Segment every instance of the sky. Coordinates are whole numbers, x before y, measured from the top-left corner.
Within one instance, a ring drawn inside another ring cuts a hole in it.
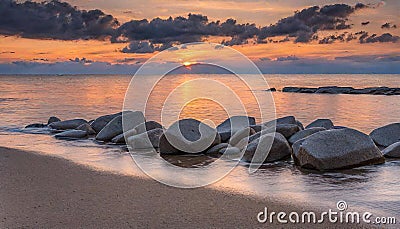
[[[400,73],[400,1],[392,0],[339,1],[327,0],[234,0],[198,1],[178,0],[172,1],[150,0],[99,0],[31,1],[0,0],[0,74],[106,74],[132,74],[147,60],[159,52],[189,42],[211,42],[231,47],[247,56],[265,73]],[[178,61],[185,62],[196,62],[195,59]]]

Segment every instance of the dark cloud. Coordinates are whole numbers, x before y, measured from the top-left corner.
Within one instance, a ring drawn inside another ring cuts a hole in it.
[[[64,2],[60,2],[56,0],[39,3],[30,1],[18,2],[11,0],[0,0],[0,33],[8,35],[17,35],[29,38],[37,38],[69,40],[82,39],[97,39],[112,35],[116,26],[118,26],[118,22],[113,16],[104,14],[101,10],[79,10]]]
[[[390,28],[396,29],[397,27],[397,25],[392,25],[392,24],[388,22],[382,25],[381,26],[382,29],[392,29]]]
[[[342,30],[351,28],[351,25],[347,24],[349,15],[355,12],[356,10],[369,7],[360,3],[353,7],[345,4],[328,5],[321,7],[315,6],[295,12],[294,15],[280,20],[275,24],[262,28],[259,37],[259,41],[269,37],[280,36],[284,36],[295,37],[295,42],[307,42],[316,39],[316,32],[323,30]]]
[[[322,38],[323,39],[319,40],[319,44],[331,44],[335,42],[350,42],[350,41],[358,39],[357,36],[352,33],[344,32],[345,33],[332,35]]]
[[[94,61],[87,59],[84,57],[80,59],[81,58],[77,57],[74,59],[69,59],[69,61],[77,63],[85,64],[89,64],[94,62]]]
[[[361,22],[362,27],[363,26],[367,26],[366,25],[370,24],[370,21],[365,21],[367,22]]]
[[[294,55],[289,55],[291,56],[280,57],[276,58],[276,61],[295,61],[300,60],[299,58]]]
[[[399,41],[400,39],[400,37],[398,36],[393,35],[389,33],[385,33],[381,35],[374,34],[370,36],[368,36],[368,33],[364,33],[362,37],[360,37],[360,43],[375,43],[379,42],[381,43],[390,42],[394,43]]]

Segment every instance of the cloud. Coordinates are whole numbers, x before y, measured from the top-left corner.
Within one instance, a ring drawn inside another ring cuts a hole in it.
[[[18,2],[11,0],[2,0],[0,3],[0,33],[7,35],[17,35],[28,38],[39,38],[67,40],[84,39],[101,39],[114,33],[114,29],[119,25],[117,20],[113,16],[104,14],[101,10],[79,10],[67,3],[54,0],[40,3],[28,1]]]
[[[368,7],[360,3],[353,7],[345,4],[341,4],[327,5],[322,7],[316,6],[310,7],[297,12],[292,16],[284,18],[272,25],[262,28],[259,36],[259,40],[264,40],[265,38],[277,36],[282,36],[286,35],[290,37],[295,37],[295,42],[308,42],[316,39],[316,32],[324,30],[342,30],[351,28],[351,25],[347,24],[348,17],[357,10]]]
[[[367,26],[366,25],[370,24],[370,21],[365,21],[367,22],[361,22],[362,27],[363,26]]]
[[[299,58],[294,55],[289,55],[291,56],[280,57],[276,58],[276,61],[295,61],[300,60]]]
[[[360,43],[383,43],[390,42],[395,43],[399,41],[400,39],[400,37],[389,33],[385,33],[381,35],[373,34],[370,37],[367,32],[364,32],[360,38],[359,37]]]

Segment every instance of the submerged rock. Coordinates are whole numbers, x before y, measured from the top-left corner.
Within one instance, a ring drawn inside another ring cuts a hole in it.
[[[386,158],[387,157],[400,158],[400,141],[395,143],[394,143],[389,146],[382,151],[382,152]]]
[[[334,126],[333,122],[329,119],[318,119],[314,121],[313,122],[306,126],[306,130],[307,129],[315,127],[322,127],[328,130],[329,129],[333,128]]]
[[[145,122],[145,119],[142,112],[138,111],[134,112],[127,112],[122,115],[120,115],[111,120],[96,136],[96,140],[102,141],[106,142],[111,140],[115,137],[123,133],[124,128],[128,130],[130,130],[141,124]],[[126,121],[125,126],[123,126],[123,119]]]
[[[320,131],[322,131],[326,130],[325,128],[321,127],[312,127],[298,132],[296,133],[292,136],[288,140],[290,144],[294,144],[295,142],[299,140],[307,137],[311,135]]]
[[[370,136],[374,141],[377,145],[387,147],[392,144],[396,142],[400,141],[400,123],[394,123],[378,128],[374,130],[370,133]]]
[[[77,130],[81,130],[86,132],[88,136],[89,135],[95,135],[96,133],[93,129],[88,123],[85,123],[76,128]]]
[[[306,138],[298,141],[293,145],[293,156],[295,163],[304,168],[320,170],[321,171],[339,169],[351,168],[360,166],[384,163],[385,159],[380,151],[369,136],[353,129],[345,128],[347,129],[337,129],[317,132]]]
[[[127,140],[127,144],[133,149],[144,149],[159,148],[160,138],[163,133],[163,129],[159,128],[155,128],[143,133],[138,134],[130,137]]]
[[[242,116],[233,116],[227,119],[219,125],[217,126],[217,130],[221,137],[221,141],[223,142],[227,142],[230,137],[238,131],[242,129],[251,125],[255,125],[255,119],[254,117]]]
[[[48,125],[52,123],[61,121],[62,120],[57,117],[53,116],[51,116],[48,120],[47,125],[48,123]]]
[[[66,131],[59,133],[55,135],[55,138],[62,139],[77,139],[86,138],[87,136],[87,132],[82,130],[69,130],[67,131]]]
[[[247,162],[260,163],[272,162],[276,161],[290,157],[292,151],[290,146],[286,139],[282,134],[278,133],[268,133],[270,134],[265,134],[256,139],[248,144],[245,151],[242,159]],[[268,150],[270,145],[272,147]]]
[[[160,138],[160,146],[159,144],[161,154],[178,154],[187,153],[191,154],[200,153],[205,151],[211,147],[221,142],[220,136],[215,129],[197,120],[193,119],[184,119],[176,122],[169,127]]]
[[[87,121],[83,119],[71,119],[73,120],[68,120],[56,122],[49,124],[49,127],[57,130],[62,130],[75,129],[83,124],[87,123]]]
[[[34,124],[30,124],[24,127],[27,128],[43,128],[47,127],[47,125],[40,123],[36,123]]]

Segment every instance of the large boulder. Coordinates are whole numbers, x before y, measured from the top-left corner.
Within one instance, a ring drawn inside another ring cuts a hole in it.
[[[294,144],[295,142],[299,140],[307,137],[311,135],[320,131],[322,131],[326,130],[325,128],[321,127],[312,127],[298,132],[291,136],[288,141],[289,141],[290,144]]]
[[[227,143],[222,143],[218,144],[210,148],[206,151],[206,154],[212,154],[219,153],[219,151],[225,148],[226,148],[231,146]]]
[[[291,148],[285,137],[279,133],[268,133],[270,134],[265,134],[256,139],[248,144],[246,148],[242,159],[248,162],[259,163],[263,163],[272,162],[284,159],[290,157],[291,153]],[[271,146],[270,150],[268,152],[269,146]]]
[[[307,129],[315,127],[322,127],[328,130],[329,129],[333,128],[334,126],[333,122],[329,119],[318,119],[314,121],[313,122],[306,126],[306,130]]]
[[[61,121],[62,120],[57,117],[53,116],[51,116],[48,120],[47,125],[51,124],[52,123]]]
[[[118,116],[122,115],[122,112],[119,112],[119,113],[107,115],[102,116],[97,118],[90,124],[93,129],[98,133],[113,119]]]
[[[250,136],[256,133],[251,127],[246,127],[238,131],[234,134],[233,135],[229,140],[229,144],[232,146],[236,146],[241,140]],[[247,143],[247,140],[246,141]]]
[[[380,146],[387,147],[392,144],[396,142],[400,141],[400,123],[393,123],[388,125],[378,128],[374,130],[370,133],[370,137],[373,139],[376,144]]]
[[[134,111],[136,112],[127,112],[114,118],[96,135],[96,140],[101,141],[107,142],[111,140],[118,135],[122,134],[124,130],[128,131],[145,122],[145,119],[143,113],[139,111]],[[124,126],[123,125],[123,120],[125,121]]]
[[[235,133],[240,130],[251,125],[255,125],[255,119],[254,117],[242,116],[232,116],[217,126],[217,130],[221,137],[222,142],[227,142],[230,137]]]
[[[155,121],[146,121],[146,122],[139,125],[135,127],[135,129],[138,134],[143,133],[150,130],[159,128],[162,129],[163,129],[163,126],[159,123]]]
[[[159,146],[161,154],[180,154],[185,153],[192,154],[204,152],[211,147],[217,144],[221,143],[221,138],[217,131],[213,128],[197,120],[193,119],[184,119],[176,122],[169,127],[160,138],[160,144]]]
[[[286,116],[284,117],[278,118],[274,120],[273,120],[263,123],[264,126],[268,128],[271,127],[278,125],[289,124],[293,124],[297,125],[297,121],[295,117],[293,116]]]
[[[50,124],[49,125],[50,128],[58,130],[64,130],[75,129],[83,124],[87,123],[87,121],[83,119],[71,119],[73,120],[68,120],[56,122],[54,122]]]
[[[248,142],[254,141],[256,139],[263,135],[272,133],[276,132],[282,134],[285,138],[289,138],[290,137],[299,131],[300,131],[300,127],[296,124],[279,124],[274,127],[264,127],[264,129],[263,130],[252,135],[248,138]]]
[[[76,128],[76,130],[81,130],[86,132],[88,136],[89,135],[95,135],[96,133],[94,129],[93,131],[93,128],[87,123],[85,123]]]
[[[143,133],[132,136],[128,138],[127,139],[127,144],[133,149],[144,149],[159,148],[160,138],[163,133],[163,129],[159,128],[155,128]]]
[[[382,153],[383,153],[385,157],[400,158],[400,142],[395,142],[397,143],[394,143],[383,150]]]
[[[59,133],[55,135],[55,138],[62,139],[79,139],[87,137],[87,132],[82,130],[70,130],[66,131]]]
[[[306,138],[297,141],[293,146],[293,156],[295,163],[304,168],[320,170],[321,171],[339,169],[351,168],[360,166],[384,163],[385,159],[380,151],[369,136],[356,130],[347,128],[345,129],[336,129],[317,132]]]

